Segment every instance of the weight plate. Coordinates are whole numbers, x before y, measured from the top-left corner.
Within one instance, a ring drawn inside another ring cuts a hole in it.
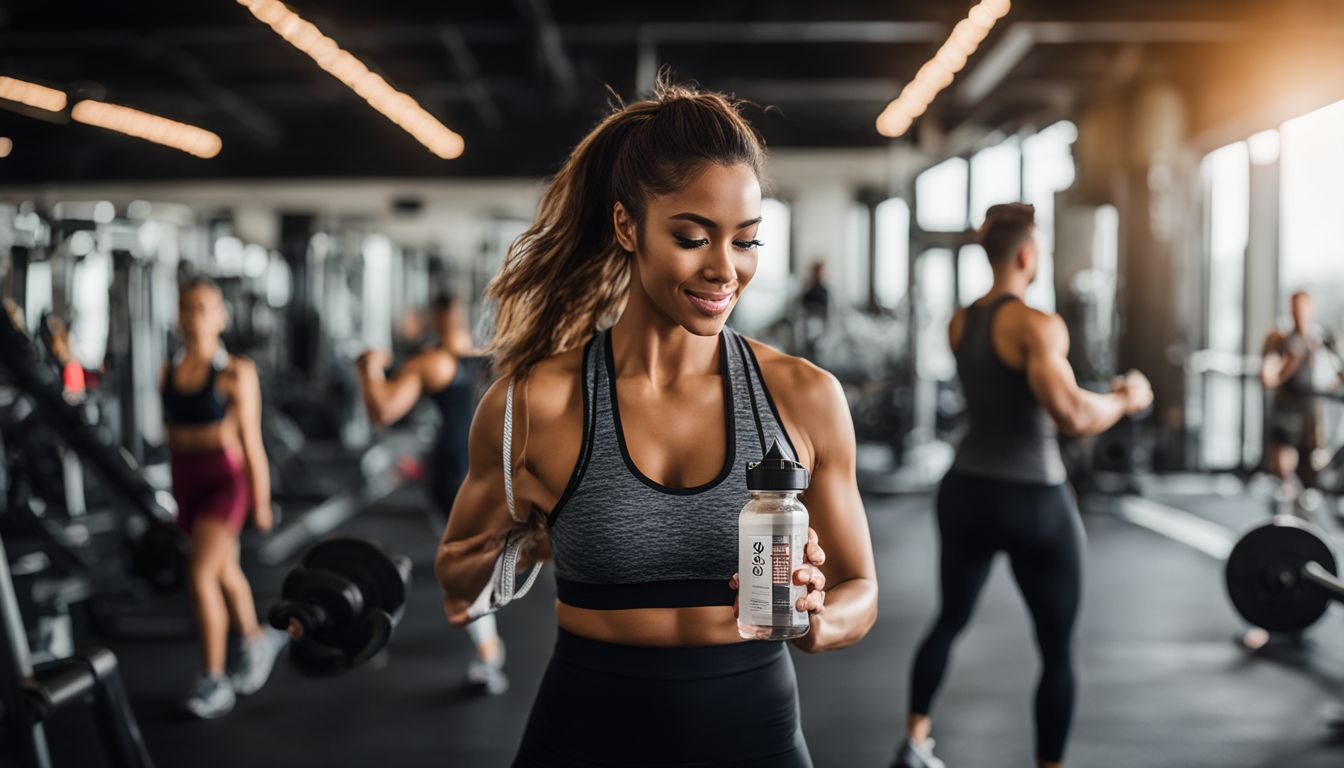
[[[1240,615],[1251,624],[1271,631],[1292,632],[1303,630],[1320,618],[1328,608],[1331,598],[1324,590],[1303,579],[1302,568],[1310,561],[1318,562],[1330,573],[1337,573],[1336,559],[1330,545],[1321,533],[1300,519],[1280,516],[1270,523],[1250,531],[1235,545],[1226,562],[1225,577],[1230,600]]]
[[[325,540],[313,546],[304,557],[304,564],[307,568],[333,571],[356,585],[362,594],[366,606],[378,608],[398,618],[405,602],[410,580],[410,564],[407,558],[389,553],[379,545],[369,540],[352,537],[337,537]]]

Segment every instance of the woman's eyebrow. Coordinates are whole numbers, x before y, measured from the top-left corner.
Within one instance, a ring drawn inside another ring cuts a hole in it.
[[[717,230],[719,227],[717,223],[707,217],[691,212],[683,212],[667,217],[671,220],[684,220],[699,224],[709,229]],[[758,217],[742,222],[737,225],[736,229],[742,229],[751,226],[760,222],[763,218]]]

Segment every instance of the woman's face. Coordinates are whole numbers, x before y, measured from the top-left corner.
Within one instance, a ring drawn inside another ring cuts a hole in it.
[[[179,322],[185,336],[190,340],[196,342],[206,342],[218,338],[225,328],[227,320],[227,316],[219,290],[209,285],[197,285],[181,294],[179,300]]]
[[[757,268],[756,234],[760,221],[761,191],[758,179],[750,166],[709,164],[677,192],[647,200],[643,222],[636,223],[618,202],[615,213],[616,232],[622,248],[635,253],[635,278],[653,305],[670,319],[698,336],[717,335]]]

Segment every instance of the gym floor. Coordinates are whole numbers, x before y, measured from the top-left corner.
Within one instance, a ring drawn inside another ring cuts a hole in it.
[[[1169,767],[1339,766],[1344,748],[1327,724],[1344,698],[1344,620],[1334,613],[1311,629],[1307,648],[1250,655],[1232,641],[1245,628],[1226,602],[1220,562],[1193,548],[1125,521],[1101,498],[1085,500],[1088,549],[1085,599],[1077,647],[1080,700],[1069,758],[1072,765]],[[431,567],[436,537],[426,521],[418,491],[406,487],[345,525],[340,532],[373,537],[414,558],[416,579],[406,613],[383,664],[373,664],[333,679],[309,680],[281,663],[268,686],[221,721],[194,721],[178,713],[178,702],[198,664],[193,641],[113,641],[145,738],[158,766],[204,768],[219,766],[509,765],[554,638],[553,584],[547,573],[532,594],[499,615],[513,688],[498,698],[482,698],[462,689],[463,672],[471,652],[466,636],[445,623]],[[817,766],[886,766],[900,731],[911,655],[934,610],[935,534],[928,495],[867,498],[882,587],[879,623],[858,647],[823,656],[796,655],[805,731]],[[1001,560],[955,656],[938,705],[935,730],[940,755],[952,766],[1023,766],[1031,763],[1030,711],[1036,665],[1024,609]],[[1183,495],[1157,499],[1236,532],[1263,519],[1263,505],[1248,499]],[[65,738],[52,744],[57,758],[84,766],[102,765],[91,738]],[[278,591],[284,568],[249,567],[261,606]],[[79,733],[78,713],[63,713],[63,723]]]

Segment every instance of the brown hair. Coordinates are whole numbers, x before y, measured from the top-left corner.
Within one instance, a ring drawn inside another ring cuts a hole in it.
[[[543,191],[536,220],[511,246],[501,268],[486,290],[486,297],[497,302],[494,336],[488,347],[496,371],[503,377],[521,377],[542,359],[578,347],[602,325],[614,322],[629,289],[631,255],[617,244],[613,223],[613,207],[619,201],[638,224],[642,224],[645,200],[677,190],[708,164],[747,164],[764,184],[765,151],[761,138],[739,112],[742,103],[728,96],[670,83],[665,72],[660,75],[650,98],[626,104],[619,103],[583,138]]]
[[[1035,225],[1034,216],[1034,206],[1023,203],[1005,203],[991,206],[987,211],[984,221],[978,232],[978,239],[992,264],[997,266],[1015,254],[1030,235]]]

